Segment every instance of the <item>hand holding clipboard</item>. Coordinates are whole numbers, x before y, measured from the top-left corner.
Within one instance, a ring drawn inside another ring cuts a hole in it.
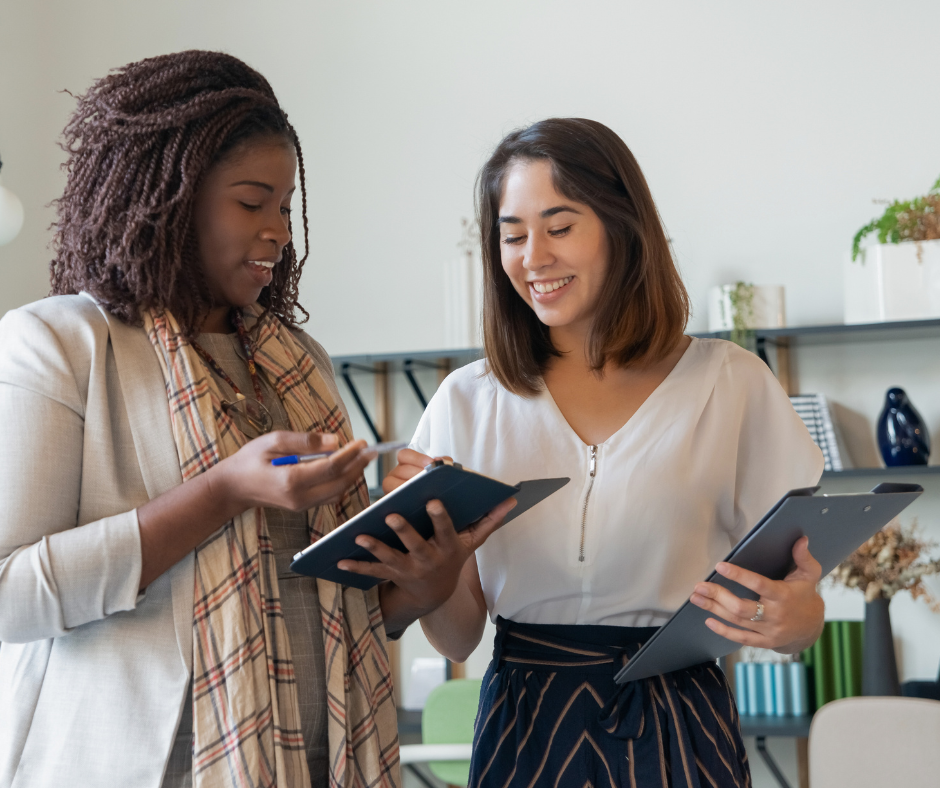
[[[826,575],[855,549],[879,530],[923,492],[921,485],[885,483],[866,493],[815,496],[818,487],[793,490],[786,494],[734,548],[724,561],[774,580],[784,579],[793,567],[791,552],[794,543],[803,536],[808,536],[812,553],[821,566],[822,575]],[[619,684],[681,669],[733,653],[740,646],[709,628],[705,623],[710,613],[687,601],[653,636],[615,677]],[[757,600],[756,593],[714,572],[705,580],[721,585],[743,599]]]

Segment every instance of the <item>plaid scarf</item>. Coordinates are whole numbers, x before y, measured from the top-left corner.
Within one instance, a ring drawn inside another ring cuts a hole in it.
[[[247,511],[230,521],[196,548],[193,656],[193,772],[195,788],[307,788],[310,784],[299,715],[295,675],[279,597],[274,555],[262,508]],[[397,723],[382,615],[376,588],[365,592],[317,579],[325,652],[330,778],[330,788],[399,787]],[[165,312],[144,312],[144,328],[156,352],[165,378],[172,424],[184,483],[235,452],[248,441],[220,406],[223,391],[183,336],[173,316]],[[263,314],[256,327],[255,365],[275,389],[286,408],[292,431],[336,432],[341,446],[353,438],[346,419],[309,355],[277,318]],[[337,504],[308,511],[308,527],[312,541],[323,536],[369,504],[363,477]],[[262,315],[259,307],[246,308],[246,318]]]

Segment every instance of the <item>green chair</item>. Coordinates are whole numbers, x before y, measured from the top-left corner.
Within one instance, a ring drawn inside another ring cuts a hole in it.
[[[478,707],[482,683],[481,679],[452,679],[438,686],[429,695],[422,714],[422,739],[424,745],[465,745],[460,748],[453,748],[454,753],[461,753],[467,759],[473,739],[473,729]],[[426,764],[434,776],[449,784],[466,786],[469,780],[470,763],[469,759],[429,760]]]

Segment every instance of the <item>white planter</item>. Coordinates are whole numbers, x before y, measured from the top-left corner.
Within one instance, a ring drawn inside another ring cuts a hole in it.
[[[482,265],[477,254],[468,256],[463,254],[454,258],[445,265],[444,278],[444,345],[446,349],[477,348],[482,345],[482,335],[481,326],[483,286]]]
[[[784,290],[783,286],[773,285],[752,285],[753,297],[749,314],[743,315],[743,327],[748,329],[763,328],[777,328],[786,326]],[[712,287],[709,292],[708,316],[709,320],[709,332],[734,330],[734,310],[732,295],[737,287],[736,283]]]
[[[936,318],[940,318],[940,240],[920,242],[906,242],[898,244],[881,244],[867,247],[855,262],[847,254],[844,266],[844,323],[851,324]]]
[[[20,199],[10,190],[0,185],[0,246],[12,241],[17,235],[22,227],[24,219],[24,211]]]

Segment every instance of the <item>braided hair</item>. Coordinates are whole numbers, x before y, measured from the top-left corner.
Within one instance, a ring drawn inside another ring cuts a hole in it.
[[[196,332],[212,301],[198,252],[193,219],[194,197],[207,171],[236,148],[255,138],[281,136],[295,149],[299,166],[305,251],[309,245],[304,163],[298,139],[267,80],[240,60],[224,53],[193,50],[133,62],[97,81],[78,100],[76,111],[64,130],[67,182],[63,196],[57,200],[53,260],[50,266],[52,295],[88,292],[126,324],[139,325],[142,308],[164,308],[172,312],[188,336]],[[308,252],[299,261],[292,241],[283,250],[282,263],[274,268],[272,283],[263,290],[258,300],[265,309],[291,326],[310,317],[298,302],[299,280]],[[295,310],[304,314],[299,322]]]

